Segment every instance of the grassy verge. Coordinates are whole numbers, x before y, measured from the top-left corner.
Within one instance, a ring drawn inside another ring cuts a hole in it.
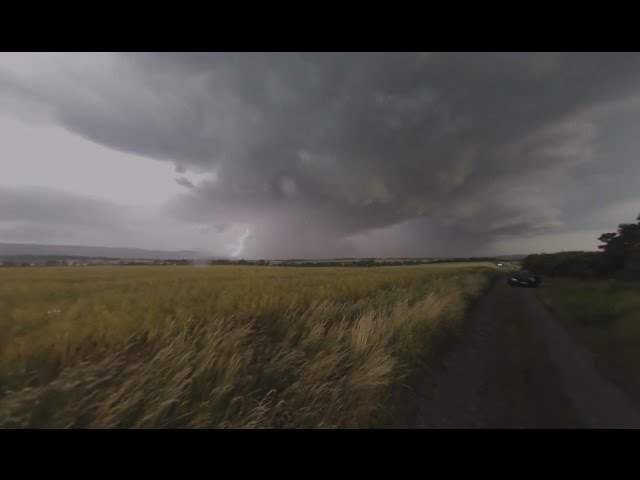
[[[570,279],[550,279],[545,282],[545,287],[539,290],[538,294],[542,301],[553,311],[556,318],[563,323],[566,328],[593,353],[596,366],[604,376],[617,384],[639,403],[640,401],[640,283],[613,280],[581,281]]]
[[[563,394],[558,375],[548,356],[545,347],[535,334],[525,311],[519,291],[514,288],[506,288],[504,295],[496,305],[496,319],[489,342],[486,376],[486,381],[479,394],[479,415],[487,428],[577,428],[581,426],[568,398]]]
[[[491,269],[420,266],[361,269],[318,269],[230,267],[212,267],[207,269],[139,267],[80,269],[6,269],[0,293],[2,360],[0,367],[0,427],[158,428],[163,427],[257,428],[284,427],[294,428],[369,427],[398,412],[394,389],[447,340],[459,333],[467,305],[484,291]]]

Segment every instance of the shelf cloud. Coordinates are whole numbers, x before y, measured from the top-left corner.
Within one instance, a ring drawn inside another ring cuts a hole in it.
[[[492,253],[527,253],[537,235],[545,239],[545,248],[570,249],[578,233],[608,230],[640,213],[640,135],[640,55],[631,53],[205,53],[32,54],[22,53],[0,55],[0,109],[8,116],[26,123],[54,125],[85,141],[138,158],[143,157],[170,165],[175,186],[156,207],[164,229],[201,232],[198,247],[253,258],[376,256],[478,255]],[[20,222],[20,228],[45,242],[49,229],[74,222],[89,230],[98,223],[127,225],[134,220],[106,201],[83,201],[17,184],[3,190],[0,178],[0,222]],[[0,147],[1,169],[18,168],[8,147]],[[50,163],[65,155],[64,151],[43,151],[38,161]],[[20,238],[20,231],[5,226],[0,233],[11,239]],[[634,216],[628,219],[610,216],[622,206]],[[174,234],[176,248],[194,247]],[[117,245],[120,239],[104,235],[104,241]],[[117,184],[109,201],[118,200]],[[153,188],[141,179],[140,189]],[[128,236],[135,243],[149,240]]]

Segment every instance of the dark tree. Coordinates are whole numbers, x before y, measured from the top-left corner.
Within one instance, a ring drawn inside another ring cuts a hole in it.
[[[616,233],[605,233],[598,238],[604,244],[599,246],[603,253],[603,263],[606,273],[620,273],[626,277],[640,278],[640,214],[637,219],[638,223],[620,224]]]

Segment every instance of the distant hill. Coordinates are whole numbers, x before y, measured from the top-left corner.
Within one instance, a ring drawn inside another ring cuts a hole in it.
[[[0,258],[15,257],[42,257],[69,258],[73,257],[80,258],[136,259],[145,260],[163,260],[196,259],[222,260],[229,258],[224,256],[213,256],[203,252],[189,250],[169,251],[119,247],[85,246],[67,245],[25,244],[19,243],[0,243]],[[349,262],[366,260],[370,258],[340,258],[338,259],[296,259],[278,260],[277,262],[299,263],[308,262],[325,262],[338,261]],[[375,259],[388,261],[393,260],[410,261],[408,260],[447,260],[451,261],[458,260],[468,260],[467,258],[421,257],[408,257],[400,258]],[[521,260],[528,255],[501,255],[488,257],[473,257],[479,260],[484,259],[505,260]]]
[[[185,250],[174,251],[149,250],[134,248],[89,246],[57,245],[29,244],[4,243],[0,243],[0,257],[23,256],[73,257],[96,258],[139,259],[156,259],[160,260],[179,259],[216,258],[201,252]]]
[[[522,260],[528,256],[527,254],[521,254],[517,255],[502,255],[490,257],[490,258],[502,260],[511,260],[515,261]]]

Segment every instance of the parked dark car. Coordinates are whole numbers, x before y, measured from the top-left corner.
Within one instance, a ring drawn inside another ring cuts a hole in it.
[[[508,274],[507,279],[507,283],[512,286],[521,286],[536,287],[540,285],[541,281],[539,275],[526,271],[513,271]]]

